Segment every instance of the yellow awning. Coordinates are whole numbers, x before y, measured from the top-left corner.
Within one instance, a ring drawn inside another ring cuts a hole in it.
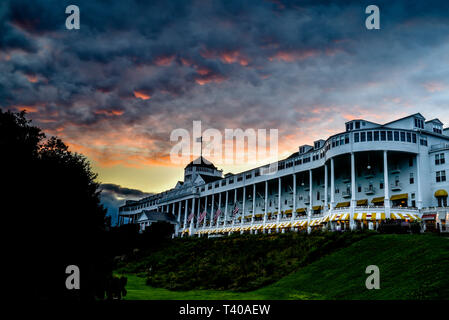
[[[408,199],[408,195],[409,194],[406,193],[402,194],[392,195],[390,199],[390,200],[394,201],[392,200],[399,200]]]
[[[448,197],[448,192],[446,190],[440,189],[436,191],[434,195],[436,197]]]
[[[367,206],[368,204],[368,199],[364,199],[360,200],[357,200],[357,201],[356,205],[359,206]]]
[[[306,212],[306,208],[300,208],[296,209],[297,214],[298,213],[301,213]]]
[[[317,206],[313,206],[312,209],[315,210],[320,210],[321,208],[321,206],[319,205]]]
[[[287,211],[286,209],[284,213],[286,214],[290,214],[294,211],[292,209],[288,209]]]
[[[258,217],[263,217],[263,214],[256,214],[255,217],[260,218]]]
[[[348,202],[344,202],[336,203],[338,204],[334,207],[337,208],[348,207],[350,206],[350,202],[349,201]]]
[[[370,201],[373,203],[379,203],[384,202],[384,197],[377,197],[375,198],[374,198]]]

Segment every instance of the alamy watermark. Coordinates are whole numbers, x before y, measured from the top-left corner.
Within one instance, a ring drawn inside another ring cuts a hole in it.
[[[172,148],[170,154],[170,159],[173,164],[182,164],[193,155],[195,161],[201,161],[199,157],[201,155],[207,158],[213,158],[217,163],[228,164],[240,164],[249,163],[253,164],[257,162],[269,159],[276,159],[275,163],[271,163],[262,170],[261,174],[274,174],[277,170],[278,142],[278,129],[257,129],[249,128],[245,130],[239,128],[233,129],[224,128],[224,133],[217,129],[211,128],[202,131],[201,121],[193,121],[192,136],[189,130],[182,128],[178,128],[172,131],[170,137],[170,141],[176,143]]]

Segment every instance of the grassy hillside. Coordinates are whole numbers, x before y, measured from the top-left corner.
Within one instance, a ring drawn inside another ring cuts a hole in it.
[[[449,238],[430,235],[376,235],[366,238],[336,252],[329,254],[272,284],[254,291],[246,292],[235,292],[223,290],[203,290],[173,291],[145,286],[145,279],[134,276],[130,276],[127,288],[128,292],[127,299],[449,299]],[[367,290],[365,286],[366,275],[365,270],[367,266],[374,264],[380,268],[380,290]]]
[[[173,290],[186,290],[203,289],[245,291],[251,291],[265,286],[274,282],[323,256],[370,236],[373,233],[318,233],[309,235],[301,233],[241,235],[219,238],[196,238],[176,239],[154,250],[142,251],[119,264],[118,272],[141,274],[147,276],[147,284],[155,287]]]

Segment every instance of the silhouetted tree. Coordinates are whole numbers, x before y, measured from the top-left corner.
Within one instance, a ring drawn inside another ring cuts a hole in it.
[[[92,171],[89,163],[84,156],[70,151],[60,139],[53,137],[47,140],[43,132],[28,121],[24,112],[18,113],[0,111],[0,159],[2,204],[4,209],[5,226],[14,230],[10,247],[15,255],[13,271],[17,271],[17,285],[22,293],[30,294],[39,299],[62,299],[69,298],[84,299],[103,298],[106,280],[111,274],[111,265],[104,235],[105,229],[105,210],[100,203],[98,184],[95,180],[97,176]],[[68,265],[77,265],[80,269],[80,290],[67,290],[65,286],[65,270]]]

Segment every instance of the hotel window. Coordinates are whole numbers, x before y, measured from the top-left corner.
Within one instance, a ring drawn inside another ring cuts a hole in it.
[[[394,141],[399,141],[399,132],[398,131],[394,131]]]
[[[392,131],[388,131],[387,134],[387,139],[388,141],[392,141],[393,139],[392,135]]]
[[[221,186],[225,186],[226,184],[226,180],[222,180],[221,182]]]
[[[401,132],[400,135],[401,133],[401,141],[404,142],[405,142],[405,132]]]
[[[361,132],[360,137],[361,142],[365,142],[366,140],[366,133],[365,132]]]
[[[208,185],[208,188],[206,189],[211,190],[212,189],[212,185]]]
[[[436,174],[436,182],[442,182],[446,181],[446,177],[445,170],[441,171],[437,171]]]
[[[427,139],[423,138],[425,139],[420,139],[420,144],[424,146],[427,146]]]
[[[345,138],[346,137],[342,136],[340,138],[340,145],[344,145],[345,143]]]
[[[445,164],[443,163],[445,163],[444,153],[440,153],[442,154],[436,154],[435,157],[435,165]]]
[[[386,132],[385,131],[381,131],[380,133],[381,139],[381,141],[386,141]]]
[[[355,122],[355,127],[356,129],[360,129],[360,122],[358,121]]]
[[[228,185],[229,184],[233,184],[234,183],[234,179],[229,179]]]
[[[414,184],[414,175],[412,171],[410,174],[410,184]]]
[[[237,178],[237,182],[239,182],[243,180],[243,178],[244,177],[240,176],[238,177]]]
[[[409,157],[409,167],[413,167],[413,161],[414,163],[413,158],[413,157]]]
[[[412,136],[412,142],[415,143],[417,142],[417,137],[415,133],[413,133]]]
[[[367,133],[367,141],[372,141],[372,132],[370,131],[368,132]]]
[[[354,141],[355,143],[359,142],[359,133],[354,133]]]
[[[336,195],[337,194],[339,193],[339,189],[337,187],[335,190]]]
[[[339,140],[337,137],[335,141],[335,146],[338,147],[339,145]]]
[[[362,188],[361,187],[359,184],[358,189],[359,194],[360,193]]]
[[[335,138],[333,138],[332,141],[332,147],[335,147]]]
[[[383,189],[384,187],[384,183],[382,182],[380,182],[379,187],[379,189]]]
[[[246,179],[251,179],[252,175],[253,174],[247,174],[246,177]]]
[[[255,177],[261,176],[260,175],[260,171],[258,168],[255,172]]]
[[[407,142],[411,142],[411,133],[409,132],[407,132]]]
[[[318,190],[317,195],[317,200],[320,200],[320,193]]]
[[[349,134],[346,134],[345,137],[345,144],[348,144],[349,142]]]
[[[379,131],[374,131],[374,141],[379,141]]]

